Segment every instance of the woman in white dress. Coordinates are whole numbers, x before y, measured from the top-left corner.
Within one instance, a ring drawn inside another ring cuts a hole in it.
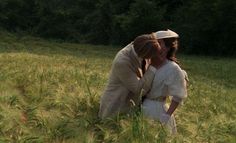
[[[155,120],[159,120],[163,124],[166,126],[170,133],[174,134],[177,132],[175,120],[173,113],[178,106],[182,101],[183,99],[187,97],[186,83],[187,79],[187,75],[185,71],[181,69],[176,60],[175,56],[178,46],[178,34],[170,30],[165,31],[159,31],[152,34],[157,38],[162,50],[159,54],[158,58],[150,60],[161,63],[155,68],[157,68],[151,90],[146,96],[142,104],[144,116]],[[166,103],[166,99],[168,96],[172,96],[169,108]]]

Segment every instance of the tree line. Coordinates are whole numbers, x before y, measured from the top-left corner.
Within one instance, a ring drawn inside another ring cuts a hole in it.
[[[217,55],[222,55],[229,56],[236,55],[235,45],[236,21],[236,0],[171,0],[86,0],[0,0],[0,27],[11,32],[21,32],[35,36],[39,36],[45,38],[61,39],[61,40],[84,43],[101,44],[107,44],[124,45],[131,41],[137,36],[141,34],[154,32],[158,30],[169,29],[173,30],[180,34],[180,41],[181,47],[185,52],[194,54]]]

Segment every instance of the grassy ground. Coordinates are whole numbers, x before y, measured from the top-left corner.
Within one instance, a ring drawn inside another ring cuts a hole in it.
[[[112,119],[101,121],[97,118],[97,114],[99,107],[99,99],[107,80],[113,57],[119,49],[109,46],[100,46],[84,45],[47,41],[40,39],[28,37],[19,37],[6,33],[0,33],[0,142],[70,143],[119,142],[123,143],[164,142],[236,142],[236,135],[236,59],[221,58],[198,57],[181,55],[179,57],[184,69],[189,73],[190,83],[188,90],[189,97],[181,107],[175,112],[176,116],[178,130],[178,134],[174,136],[169,136],[162,128],[158,122],[154,122],[143,118],[137,112],[128,117],[123,116]]]

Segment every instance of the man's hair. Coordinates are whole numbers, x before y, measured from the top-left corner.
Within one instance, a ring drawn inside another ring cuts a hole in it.
[[[142,58],[150,58],[156,55],[153,54],[156,54],[157,47],[155,47],[159,45],[156,39],[149,34],[143,34],[143,35],[136,37],[134,41],[133,42],[134,49],[138,56]]]

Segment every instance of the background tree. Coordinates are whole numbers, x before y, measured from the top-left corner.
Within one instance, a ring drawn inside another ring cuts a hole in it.
[[[204,0],[193,0],[184,3],[176,12],[175,16],[175,20],[173,22],[176,26],[177,31],[180,33],[183,45],[185,49],[188,53],[196,54],[215,55],[235,55],[236,51],[233,48],[233,41],[236,40],[234,35],[232,34],[236,32],[236,20],[235,16],[236,10],[236,1],[227,0],[223,1],[224,0],[211,0],[206,3]]]
[[[236,31],[236,1],[232,0],[210,0],[206,2],[202,0],[120,0],[34,0],[0,0],[0,27],[11,32],[23,33],[46,38],[50,38],[83,43],[104,44],[111,44],[124,45],[131,41],[138,35],[164,29],[171,29],[180,34],[181,47],[185,52],[193,54],[218,55],[236,55],[233,42],[236,40],[234,34]]]

